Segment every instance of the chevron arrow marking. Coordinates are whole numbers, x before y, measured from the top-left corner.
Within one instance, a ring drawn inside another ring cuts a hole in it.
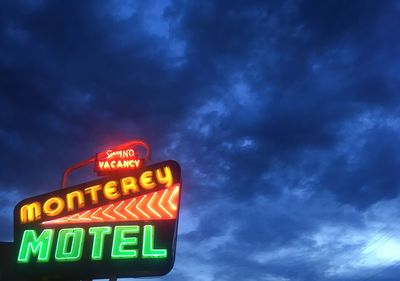
[[[118,205],[114,210],[114,214],[115,213],[126,220],[127,218],[127,217],[117,211],[117,210],[121,205],[125,203],[125,201],[121,201]]]
[[[167,209],[163,207],[162,202],[163,199],[165,195],[168,191],[168,189],[166,189],[163,194],[159,202],[158,203],[159,207],[168,214],[170,218],[173,218],[173,216]]]
[[[102,211],[102,207],[99,207],[98,209],[93,212],[94,213],[90,215],[91,220],[92,219],[96,219],[102,221],[103,221],[103,218],[102,218],[95,216],[97,212]]]
[[[141,209],[139,207],[143,200],[146,198],[147,194],[146,195],[145,194],[136,206],[137,211],[138,210],[148,218],[150,218],[150,216],[145,212]]]
[[[89,210],[85,212],[81,215],[80,215],[78,219],[80,220],[87,221],[85,220],[90,221],[90,218],[84,216],[86,216],[89,212],[90,214],[90,210]]]
[[[78,213],[76,214],[75,214],[67,218],[68,221],[79,222],[79,219],[80,214]],[[76,218],[77,216],[78,218]]]
[[[179,187],[175,187],[172,193],[172,194],[169,199],[168,202],[173,210],[176,210],[177,209],[176,205],[171,202],[172,199],[176,194],[179,190],[177,188]]]
[[[129,199],[123,200],[91,209],[41,223],[50,225],[59,224],[95,223],[103,222],[120,221],[161,220],[176,219],[179,201],[180,184],[168,188]]]
[[[109,218],[113,220],[117,220],[116,219],[108,214],[107,213],[108,209],[112,208],[114,205],[115,204],[111,204],[101,213],[104,215]]]
[[[134,213],[129,210],[130,205],[136,201],[136,198],[133,198],[129,204],[125,207],[125,211],[129,214],[136,218],[137,219],[139,219],[139,217]]]
[[[151,206],[151,203],[153,199],[156,195],[157,193],[155,192],[147,204],[148,209],[150,209],[157,217],[161,218],[161,215],[154,210]]]

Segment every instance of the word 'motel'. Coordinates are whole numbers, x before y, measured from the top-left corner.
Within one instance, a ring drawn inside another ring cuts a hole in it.
[[[137,249],[138,241],[138,237],[134,237],[140,233],[140,225],[129,225],[127,226],[115,226],[114,229],[112,246],[111,251],[111,259],[133,259],[137,258],[152,259],[159,259],[167,258],[167,249],[155,249],[154,243],[155,237],[154,225],[144,225],[142,238],[143,240],[141,249]],[[38,263],[49,262],[55,236],[55,229],[44,229],[38,236],[35,230],[28,229],[24,231],[18,258],[18,263],[30,263],[35,256]],[[85,237],[85,232],[84,228],[63,228],[58,231],[58,236],[55,248],[55,254],[54,259],[58,262],[78,261],[82,258],[83,248]],[[97,227],[90,227],[87,232],[93,236],[93,241],[91,255],[91,260],[102,260],[104,252],[104,241],[106,236],[112,234],[113,229],[109,226],[101,226]]]

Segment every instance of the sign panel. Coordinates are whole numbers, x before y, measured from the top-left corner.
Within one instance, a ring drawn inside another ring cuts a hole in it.
[[[98,154],[96,155],[95,170],[98,174],[108,174],[117,171],[123,170],[136,169],[142,166],[143,159],[139,159],[139,158],[135,149],[128,149],[124,150],[116,150],[118,151],[108,150],[106,156],[102,158]]]
[[[108,177],[26,199],[18,203],[14,210],[14,239],[16,247],[16,257],[18,273],[33,277],[62,278],[89,279],[98,278],[159,276],[167,273],[173,268],[181,190],[180,166],[174,161],[171,160]]]
[[[144,165],[145,159],[139,157],[138,151],[134,145],[126,147],[119,147],[111,149],[101,153],[96,154],[95,161],[94,171],[99,175],[109,175],[114,174],[118,172],[138,169]]]

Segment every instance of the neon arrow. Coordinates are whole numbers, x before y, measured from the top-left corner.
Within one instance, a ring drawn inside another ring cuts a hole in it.
[[[56,219],[43,222],[42,224],[50,224],[48,225],[60,224],[93,223],[117,221],[163,220],[175,219],[177,215],[179,200],[180,185],[176,185],[169,188],[150,193],[133,198],[119,201],[73,214]]]

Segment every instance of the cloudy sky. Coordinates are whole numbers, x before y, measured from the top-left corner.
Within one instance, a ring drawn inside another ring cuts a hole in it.
[[[397,281],[400,273],[400,102],[400,3],[395,1],[183,1],[26,1],[1,1],[0,8],[0,196],[1,241],[12,241],[12,209],[20,199],[57,189],[61,175],[66,167],[110,146],[136,138],[147,140],[152,148],[152,162],[175,158],[183,168],[183,193],[176,262],[173,271],[159,280],[223,281],[229,280],[292,281],[363,281],[368,280]]]

